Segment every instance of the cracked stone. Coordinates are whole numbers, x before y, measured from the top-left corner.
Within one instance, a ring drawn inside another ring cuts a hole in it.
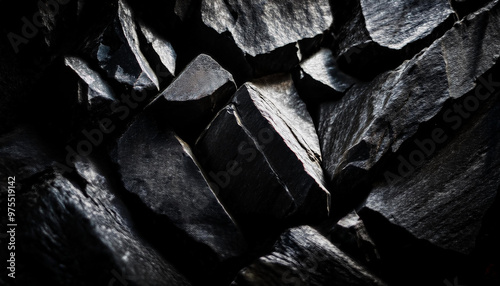
[[[383,1],[374,2],[363,0],[346,2],[338,1],[333,1],[333,8],[335,21],[333,32],[334,39],[333,49],[341,67],[350,74],[362,79],[371,79],[380,73],[394,68],[420,51],[448,30],[453,25],[454,13],[448,0],[416,1]]]
[[[339,68],[330,49],[323,48],[322,49],[300,64],[299,75],[294,77],[294,81],[302,97],[311,100],[323,100],[321,101],[338,99],[353,85],[357,82],[357,80],[346,74]]]
[[[282,234],[271,254],[262,257],[252,264],[241,271],[231,285],[284,285],[293,283],[297,285],[315,285],[319,286],[328,285],[387,285],[353,260],[314,229],[308,226],[303,226],[291,229]]]
[[[484,79],[479,83],[476,79],[491,69],[498,59],[500,52],[498,43],[500,23],[499,6],[495,3],[491,7],[460,23],[420,54],[406,62],[397,69],[380,75],[370,83],[354,85],[341,100],[321,104],[318,129],[323,157],[323,166],[328,182],[340,193],[346,193],[371,180],[370,176],[380,163],[384,161],[391,153],[397,152],[400,146],[415,134],[421,124],[430,120],[437,115],[447,101],[457,99],[474,90]]]
[[[196,139],[217,113],[229,100],[236,90],[236,85],[231,74],[223,68],[214,60],[210,56],[202,54],[195,58],[164,91],[163,90],[157,99],[155,104],[161,107],[167,115],[173,127],[180,136],[190,143],[195,141]]]
[[[232,37],[236,45],[248,56],[251,63],[257,70],[256,74],[267,74],[278,71],[286,71],[300,61],[297,51],[296,44],[302,40],[315,38],[322,35],[330,26],[332,22],[331,7],[327,0],[318,1],[294,2],[269,1],[265,3],[252,3],[238,0],[226,1],[222,0],[212,1],[203,0],[201,8],[202,19],[205,24],[219,33],[228,32]]]
[[[240,255],[244,251],[245,243],[238,228],[217,198],[207,181],[188,145],[180,139],[151,112],[146,111],[139,115],[119,139],[112,156],[118,166],[121,179],[126,190],[135,195],[157,216],[166,217],[177,227],[198,243],[206,245],[222,260]]]
[[[415,139],[419,142],[411,153],[405,153],[409,158],[403,164],[414,162],[413,153],[426,151],[431,157],[417,166],[407,165],[400,169],[406,173],[393,173],[398,179],[383,181],[377,184],[368,197],[364,209],[381,215],[392,224],[403,228],[418,239],[427,241],[441,248],[469,255],[473,251],[485,214],[495,200],[500,184],[500,124],[500,104],[497,100],[485,107],[488,111],[482,111],[474,121],[461,128],[465,129],[441,149],[434,139],[426,137]],[[439,138],[451,137],[444,127],[439,125],[433,130],[438,130]],[[384,175],[389,175],[388,170]]]
[[[304,217],[317,218],[327,215],[329,210],[329,193],[324,186],[323,174],[320,166],[321,158],[318,140],[312,121],[304,104],[300,99],[289,75],[276,75],[246,84],[239,89],[232,100],[232,104],[220,113],[198,140],[196,146],[199,151],[202,164],[211,171],[220,189],[219,195],[228,208],[241,216],[262,215],[280,219],[294,214],[303,219]],[[286,201],[277,212],[275,206],[281,199]],[[257,182],[263,187],[255,185],[255,177],[260,178]],[[232,176],[230,171],[235,171]]]

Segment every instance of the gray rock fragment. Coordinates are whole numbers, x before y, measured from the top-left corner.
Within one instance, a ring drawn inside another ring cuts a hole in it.
[[[303,226],[291,229],[282,234],[280,239],[275,245],[272,253],[259,259],[251,265],[242,270],[231,285],[286,285],[290,284],[299,285],[315,285],[319,286],[328,285],[387,285],[354,261],[314,229],[308,226]]]
[[[177,55],[171,44],[153,31],[148,26],[141,22],[139,24],[142,33],[157,55],[161,63],[169,73],[169,76],[175,76],[176,66],[176,59]],[[155,67],[156,76],[160,77],[164,76],[160,74],[159,75]],[[161,84],[161,77],[159,81]]]
[[[118,4],[118,12],[115,18],[100,36],[95,44],[94,52],[92,56],[97,60],[99,66],[106,72],[109,77],[138,91],[147,90],[159,90],[159,81],[153,69],[150,65],[140,48],[140,41],[137,27],[134,16],[128,4],[124,1],[120,0]]]
[[[302,97],[306,99],[317,100],[330,100],[337,99],[341,96],[353,85],[358,81],[341,71],[336,62],[331,51],[331,50],[323,48],[306,60],[301,63],[298,78],[293,78]]]
[[[500,183],[500,112],[500,105],[497,99],[485,113],[481,114],[469,124],[463,127],[465,129],[448,143],[443,149],[436,151],[436,144],[433,139],[425,138],[419,141],[426,151],[430,153],[434,150],[435,156],[417,166],[408,166],[414,171],[403,175],[396,181],[385,181],[378,183],[369,196],[364,209],[371,211],[367,215],[376,212],[392,224],[403,228],[417,238],[431,243],[439,247],[465,254],[469,254],[474,250],[477,237],[485,214],[496,198]],[[423,152],[419,149],[412,151],[409,156],[416,152]],[[434,130],[443,131],[442,127],[438,126]],[[449,134],[443,133],[442,137],[450,137]]]
[[[333,1],[333,7],[335,22],[333,31],[334,39],[333,49],[335,56],[339,58],[339,63],[345,70],[359,78],[371,79],[381,72],[397,67],[403,60],[410,58],[451,27],[454,19],[454,13],[448,0],[415,1],[372,1],[360,0],[358,1]]]
[[[279,75],[246,84],[239,89],[232,100],[233,104],[220,113],[198,140],[196,144],[202,163],[210,171],[220,190],[219,195],[228,208],[242,215],[262,215],[280,219],[295,213],[308,217],[323,217],[329,212],[329,193],[324,187],[322,171],[320,165],[321,159],[319,145],[312,121],[303,103],[298,96],[290,76]],[[281,208],[275,209],[274,205],[281,200],[288,201]],[[254,185],[255,183],[262,184],[262,187]]]
[[[86,62],[79,58],[75,57],[65,57],[65,64],[73,70],[80,78],[86,85],[86,93],[81,96],[85,98],[86,103],[82,102],[83,103],[91,108],[97,101],[101,101],[112,102],[116,100],[114,93],[112,89],[107,82],[103,80],[101,76],[95,71],[90,68]]]
[[[273,71],[286,71],[299,61],[300,57],[297,53],[296,43],[305,39],[311,39],[321,35],[330,27],[332,20],[330,5],[327,0],[298,2],[269,1],[265,3],[249,2],[237,0],[226,1],[222,0],[215,1],[202,1],[201,11],[203,23],[219,33],[228,32],[232,37],[236,45],[244,54],[249,56],[251,64],[255,67],[258,74]]]
[[[129,283],[135,285],[190,285],[178,271],[139,236],[129,217],[127,209],[113,191],[107,178],[92,161],[80,158],[75,161],[76,172],[65,176],[54,168],[55,164],[50,147],[33,132],[17,132],[5,137],[1,149],[0,174],[5,177],[15,175],[16,179],[16,223],[23,226],[16,229],[16,241],[24,246],[16,248],[17,268],[22,275],[17,275],[15,282],[24,285],[107,285],[119,279],[124,279]],[[3,204],[8,203],[0,199]]]
[[[368,232],[363,222],[356,212],[352,211],[338,222],[328,233],[328,237],[331,242],[344,252],[348,254],[353,259],[372,270],[381,268],[381,259],[377,247]]]
[[[500,33],[500,21],[499,8],[497,3],[457,25],[423,52],[393,71],[382,74],[368,84],[356,84],[341,100],[322,104],[320,108],[319,135],[323,157],[323,166],[327,179],[337,190],[345,192],[354,188],[365,180],[377,163],[381,162],[391,152],[396,152],[405,141],[415,134],[421,124],[430,120],[438,114],[446,101],[460,98],[478,86],[477,78],[492,68],[500,55],[499,37]]]
[[[153,105],[160,107],[171,125],[180,136],[189,143],[194,142],[220,109],[227,103],[236,90],[236,85],[231,74],[223,68],[214,60],[208,55],[202,54],[195,58],[166,89],[161,92]]]
[[[118,166],[122,181],[127,191],[138,196],[141,201],[156,215],[168,218],[175,226],[197,242],[206,245],[222,260],[237,256],[244,251],[245,244],[238,228],[219,201],[206,180],[197,162],[188,146],[151,114],[144,112],[136,118],[126,131],[119,139],[113,157]]]

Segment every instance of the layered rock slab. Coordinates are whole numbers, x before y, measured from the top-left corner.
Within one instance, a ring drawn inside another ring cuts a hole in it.
[[[495,65],[500,54],[498,38],[500,25],[498,1],[458,24],[423,52],[393,71],[382,74],[369,83],[354,85],[341,100],[322,104],[320,108],[319,125],[318,131],[323,155],[323,166],[328,182],[340,192],[347,192],[368,181],[377,163],[382,162],[389,154],[397,151],[403,143],[416,133],[421,124],[430,120],[438,114],[447,101],[458,99],[473,90],[489,78],[477,79]]]
[[[131,219],[127,209],[112,187],[107,177],[93,161],[81,158],[75,158],[75,173],[64,173],[55,167],[54,155],[49,145],[34,132],[27,129],[17,131],[2,138],[0,172],[2,176],[16,175],[16,223],[23,226],[16,229],[16,242],[24,247],[16,248],[17,268],[17,283],[24,285],[106,285],[121,278],[134,285],[190,285],[185,278],[167,261],[148,244],[143,241]]]
[[[497,98],[477,114],[471,114],[471,121],[463,124],[461,132],[441,149],[430,138],[418,139],[418,146],[424,146],[424,150],[432,156],[416,166],[410,166],[414,171],[403,174],[397,179],[379,182],[367,198],[363,211],[368,216],[375,212],[394,225],[404,228],[416,238],[427,241],[438,247],[464,254],[469,254],[474,250],[477,237],[486,213],[495,200],[500,184],[500,161],[499,126],[500,105]],[[438,125],[434,134],[441,133],[441,139],[452,137]],[[415,154],[424,152],[416,148],[409,155],[409,162],[414,162]],[[456,124],[455,120],[448,124]]]
[[[236,45],[247,57],[258,74],[269,74],[269,72],[286,71],[301,60],[296,44],[301,41],[321,36],[330,26],[332,22],[331,8],[329,2],[324,0],[318,1],[294,2],[270,1],[266,3],[252,3],[238,0],[230,1],[216,0],[218,1],[202,1],[201,9],[202,19],[205,25],[215,30],[220,34],[227,32],[231,35]]]
[[[332,30],[334,38],[332,47],[341,67],[351,74],[364,79],[370,79],[380,73],[396,67],[404,60],[410,58],[428,45],[452,26],[454,19],[454,13],[448,0],[417,1],[379,1],[377,2],[361,0],[357,1],[332,1],[335,22]]]
[[[329,194],[324,185],[323,173],[320,166],[321,158],[318,140],[312,121],[304,104],[299,97],[290,76],[286,75],[275,75],[247,84],[240,88],[232,99],[232,103],[222,111],[207,128],[197,141],[196,146],[200,154],[199,159],[210,173],[210,177],[219,190],[218,195],[226,206],[239,217],[263,216],[280,220],[294,214],[306,217],[322,217],[329,212]]]
[[[252,264],[241,271],[231,285],[284,285],[293,283],[299,285],[387,285],[354,261],[315,230],[308,225],[288,230],[281,235],[271,254],[262,257]]]
[[[165,217],[189,237],[201,244],[207,245],[219,259],[223,260],[240,255],[244,251],[245,243],[237,226],[221,204],[212,190],[189,147],[186,143],[176,136],[174,132],[152,112],[147,110],[138,116],[118,140],[112,155],[113,159],[117,165],[125,189],[139,198],[146,207],[159,217]]]
[[[190,143],[194,142],[203,130],[210,122],[216,114],[229,100],[236,90],[236,85],[231,74],[208,55],[202,54],[195,58],[175,79],[166,89],[162,91],[153,105],[159,106],[163,111],[173,127],[180,136]]]

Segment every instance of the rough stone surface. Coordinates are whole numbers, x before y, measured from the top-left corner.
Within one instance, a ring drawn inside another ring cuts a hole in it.
[[[299,98],[290,76],[278,75],[247,84],[240,88],[233,98],[233,103],[215,119],[197,141],[197,148],[200,152],[203,165],[210,170],[220,189],[219,196],[232,196],[223,203],[236,205],[230,208],[240,212],[263,214],[256,210],[264,209],[274,214],[273,208],[259,202],[255,199],[276,201],[284,197],[288,201],[293,198],[293,209],[284,208],[272,217],[278,218],[297,212],[303,215],[320,217],[326,215],[329,209],[329,194],[324,185],[323,173],[320,166],[321,158],[317,137],[310,117],[303,102]],[[262,183],[269,186],[261,191],[266,191],[266,199],[257,194],[252,194],[254,188],[246,182],[253,176],[260,177]],[[250,204],[246,198],[248,195],[255,196],[251,201],[261,205]],[[226,152],[219,153],[219,149],[212,146],[221,146]],[[280,191],[270,191],[277,187]],[[247,207],[235,207],[243,204]],[[236,175],[230,175],[233,170]],[[244,159],[243,161],[234,158]],[[275,197],[279,193],[283,194]]]
[[[137,195],[142,202],[155,213],[160,216],[166,216],[176,226],[198,242],[207,245],[223,260],[240,254],[244,248],[244,242],[237,227],[218,200],[205,178],[189,147],[171,131],[159,122],[151,115],[146,112],[139,116],[119,139],[114,154],[114,159],[118,166],[122,181],[127,191]]]
[[[367,230],[363,222],[356,212],[352,211],[338,222],[332,229],[328,231],[328,237],[331,242],[344,252],[361,264],[367,266],[371,269],[381,269],[381,258],[376,245]]]
[[[302,96],[312,100],[328,100],[337,99],[341,96],[353,85],[357,82],[357,80],[346,74],[339,68],[332,54],[331,50],[323,48],[312,56],[300,64],[300,69],[298,77],[294,79],[299,90]]]
[[[160,93],[159,98],[155,101],[162,102],[162,106],[176,131],[189,142],[194,141],[222,107],[227,103],[236,90],[236,85],[231,74],[209,56],[202,54],[194,59],[165,90]]]
[[[364,176],[390,152],[396,152],[403,143],[416,133],[420,125],[436,116],[447,100],[460,98],[475,88],[478,84],[476,79],[492,68],[500,54],[498,43],[499,29],[499,8],[496,3],[489,9],[484,10],[456,26],[419,55],[401,65],[397,70],[382,74],[369,83],[356,85],[339,101],[326,103],[321,106],[319,134],[323,155],[323,166],[327,179],[342,192],[351,189],[359,180],[359,176]]]
[[[97,60],[100,67],[107,73],[108,77],[112,78],[120,83],[125,84],[136,90],[146,90],[159,89],[159,81],[153,69],[140,49],[140,44],[137,26],[132,12],[126,1],[119,1],[118,6],[118,12],[115,18],[102,34],[99,38],[94,56]]]
[[[15,174],[16,180],[16,223],[23,226],[16,230],[16,246],[24,245],[16,249],[16,258],[18,262],[16,282],[22,285],[104,285],[125,276],[129,283],[136,285],[190,285],[182,275],[143,240],[138,234],[123,203],[112,190],[108,180],[92,161],[81,159],[75,162],[76,173],[65,175],[55,168],[54,155],[46,144],[36,132],[25,130],[16,132],[3,138],[2,158],[0,176],[5,177]],[[1,203],[7,204],[6,198],[2,195]]]
[[[254,263],[239,273],[232,285],[285,285],[293,283],[297,285],[387,285],[371,274],[330,242],[313,228],[306,226],[291,229],[282,234],[279,241],[275,245],[272,253],[259,259]]]
[[[475,122],[463,127],[465,130],[442,149],[437,151],[434,157],[410,174],[395,181],[390,181],[379,184],[371,193],[367,200],[364,208],[380,214],[393,224],[404,228],[417,238],[428,241],[436,246],[462,253],[467,254],[474,250],[476,239],[486,212],[494,202],[500,183],[500,127],[499,123],[500,105],[496,100],[485,114],[481,114]],[[427,138],[420,141],[428,152],[432,152],[433,140]],[[440,126],[435,129],[443,130]]]
[[[220,33],[229,31],[237,44],[245,53],[254,57],[258,55],[268,53],[276,49],[299,41],[306,38],[312,38],[321,34],[328,29],[332,21],[332,17],[328,1],[320,1],[292,2],[270,1],[266,3],[252,3],[244,1],[202,1],[202,15],[204,23]]]
[[[267,75],[277,72],[287,72],[301,60],[302,54],[307,53],[317,47],[324,32],[328,30],[332,22],[332,16],[330,4],[327,0],[294,2],[270,1],[263,3],[235,0],[228,1],[218,0],[216,1],[202,1],[201,8],[202,19],[204,24],[219,33],[229,33],[238,49],[246,55],[255,75]],[[298,42],[308,44],[300,46]]]
[[[500,23],[499,0],[368,1],[364,0],[270,1],[217,0],[127,0],[75,1],[47,0],[43,1],[0,1],[0,220],[0,257],[9,257],[8,210],[15,207],[16,229],[16,281],[5,274],[13,271],[3,259],[0,285],[231,285],[386,285],[400,286],[499,285],[500,231],[500,182],[498,126],[500,78]]]
[[[86,95],[86,104],[92,106],[97,101],[105,101],[110,102],[115,101],[115,96],[113,91],[106,81],[104,81],[100,75],[95,71],[90,68],[86,62],[78,58],[74,57],[67,57],[65,60],[65,64],[73,70],[80,78],[86,85],[87,89]]]
[[[395,68],[403,61],[410,58],[428,45],[429,41],[436,39],[452,26],[454,14],[449,1],[445,0],[419,1],[380,1],[376,2],[360,0],[361,1],[333,1],[333,7],[335,22],[332,30],[334,38],[333,45],[335,56],[339,58],[339,64],[351,74],[364,79],[371,79],[381,72]]]

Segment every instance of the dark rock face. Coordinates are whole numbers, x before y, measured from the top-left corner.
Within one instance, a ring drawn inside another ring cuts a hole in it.
[[[361,1],[333,1],[334,17],[337,16],[334,26],[334,44],[333,48],[341,66],[357,77],[367,79],[372,78],[381,72],[394,68],[405,59],[410,58],[426,46],[425,42],[429,39],[433,40],[450,28],[453,22],[453,11],[448,0],[422,1],[376,1],[378,2],[359,0]],[[348,14],[341,14],[347,11],[353,11]],[[380,57],[385,57],[381,61]]]
[[[491,9],[485,10],[456,26],[419,55],[401,65],[397,70],[382,74],[368,84],[355,85],[340,101],[322,104],[320,112],[319,134],[323,155],[323,166],[328,180],[340,190],[345,191],[354,187],[359,181],[359,176],[367,177],[377,163],[381,162],[390,152],[396,152],[403,143],[415,134],[420,125],[436,116],[447,100],[457,99],[472,91],[480,83],[476,79],[492,68],[499,56],[500,51],[496,42],[499,30],[498,17],[499,6],[495,4]]]
[[[300,64],[299,74],[294,79],[300,94],[303,94],[309,96],[304,100],[319,101],[324,101],[338,99],[353,85],[357,82],[357,80],[346,74],[339,68],[330,49],[322,49]]]
[[[257,69],[257,73],[273,71],[285,71],[301,60],[300,53],[295,46],[299,41],[316,37],[324,33],[332,23],[332,17],[328,1],[323,0],[319,1],[295,2],[270,1],[266,3],[252,3],[244,1],[228,1],[219,0],[215,1],[202,1],[201,11],[203,23],[219,33],[229,32],[238,47],[244,54],[249,56],[253,66]],[[267,57],[268,53],[272,53],[274,57]]]
[[[0,222],[0,257],[16,257],[16,261],[1,260],[0,285],[322,285],[499,286],[500,282],[500,195],[500,99],[500,0],[352,1],[333,0],[303,1],[183,0],[111,0],[91,1],[46,0],[28,2],[0,1]]]
[[[473,123],[463,127],[465,130],[440,150],[424,165],[416,169],[412,174],[393,182],[382,183],[374,188],[367,200],[364,208],[380,214],[391,223],[404,228],[418,239],[425,240],[439,247],[467,254],[474,249],[476,239],[486,212],[494,202],[499,187],[500,169],[499,123],[500,105],[497,101]],[[421,140],[415,139],[430,153],[436,144],[430,139]],[[417,150],[410,154],[411,158],[415,157],[417,153],[422,151]],[[435,134],[445,129],[436,126]],[[442,138],[449,136],[443,133]]]
[[[112,89],[106,81],[100,76],[98,72],[92,70],[86,62],[78,58],[74,57],[67,57],[65,60],[65,64],[69,67],[76,73],[86,86],[86,92],[82,92],[81,96],[84,97],[85,102],[83,104],[89,108],[87,109],[92,109],[93,105],[104,102],[112,102],[116,100],[114,93]]]
[[[220,204],[204,176],[189,147],[171,131],[154,119],[152,115],[145,113],[138,116],[125,133],[119,138],[114,156],[120,172],[124,186],[130,192],[137,195],[142,202],[156,214],[160,216],[165,216],[176,226],[198,242],[208,245],[222,260],[241,254],[244,248],[244,242],[235,223]]]
[[[160,93],[160,97],[156,101],[166,101],[161,108],[165,108],[165,112],[175,130],[184,138],[190,142],[194,141],[215,115],[229,100],[236,90],[236,85],[231,74],[223,68],[209,56],[202,54],[193,60],[165,90]]]
[[[16,221],[24,227],[17,229],[16,242],[18,246],[17,259],[26,261],[19,266],[17,280],[22,285],[106,285],[114,280],[123,279],[134,285],[190,285],[178,271],[141,239],[130,219],[124,204],[116,195],[105,176],[94,163],[86,159],[75,162],[76,174],[66,177],[54,167],[58,165],[50,158],[54,155],[36,133],[28,129],[17,131],[2,139],[2,166],[9,166],[9,169],[0,169],[1,176],[16,174],[17,190]],[[2,203],[7,203],[2,197]]]
[[[363,222],[356,212],[352,211],[338,222],[332,229],[328,231],[328,239],[341,250],[361,264],[367,266],[373,270],[377,269],[378,270],[382,268],[381,263],[381,259],[376,246]]]
[[[253,264],[241,271],[232,285],[285,285],[294,283],[297,285],[387,285],[368,272],[311,227],[306,226],[291,229],[282,234],[272,253],[259,259]]]
[[[107,72],[108,76],[121,83],[126,84],[137,90],[150,89],[159,89],[159,83],[158,79],[141,50],[140,46],[137,26],[131,10],[127,3],[119,0],[118,13],[112,25],[109,26],[100,38],[102,39],[97,48],[96,55],[95,55],[100,67]]]
[[[269,216],[279,219],[297,212],[307,216],[320,217],[328,214],[329,206],[329,194],[324,185],[323,173],[320,166],[321,158],[319,147],[313,124],[304,104],[298,96],[290,76],[276,76],[262,79],[253,83],[247,84],[240,88],[233,98],[233,104],[220,113],[198,140],[196,145],[201,155],[202,164],[210,171],[220,190],[219,195],[231,210],[243,216],[252,214]],[[250,182],[254,176],[262,178],[263,189],[255,188]],[[256,189],[265,192],[257,197],[263,201],[250,200]],[[278,212],[274,211],[276,204],[281,205]],[[219,144],[222,149],[211,149]],[[281,201],[286,201],[287,208],[282,207],[286,205]]]

